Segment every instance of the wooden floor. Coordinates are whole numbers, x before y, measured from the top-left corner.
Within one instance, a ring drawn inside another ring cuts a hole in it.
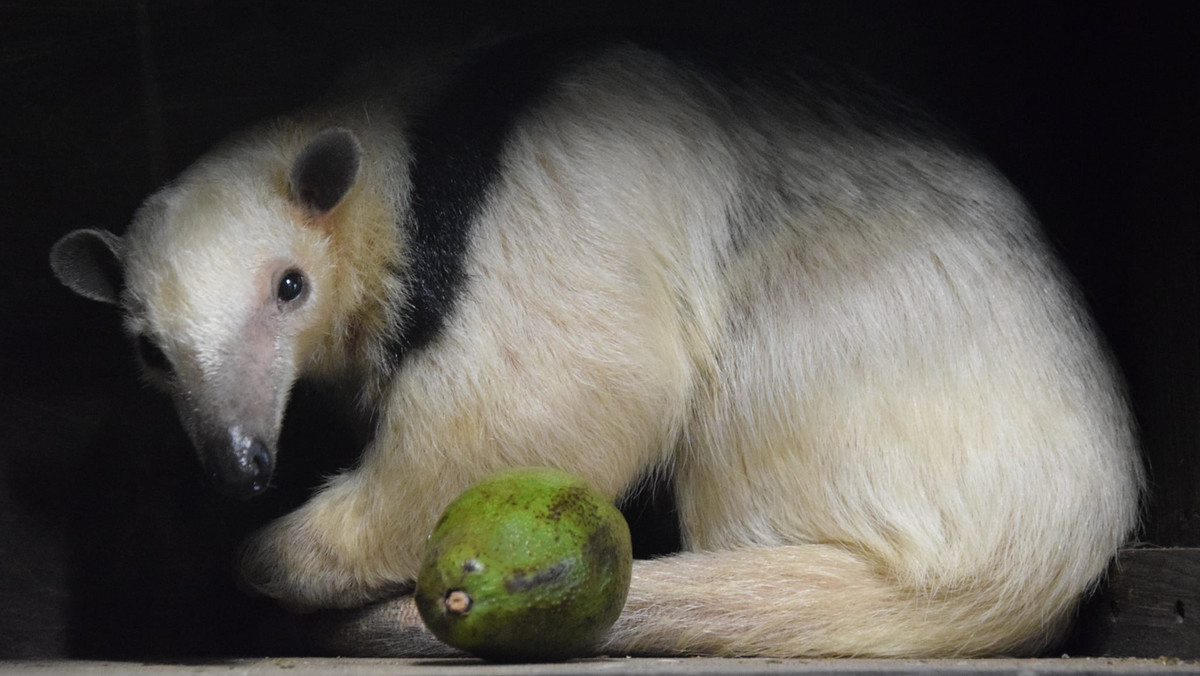
[[[631,674],[641,676],[931,676],[959,674],[994,676],[1085,675],[1200,674],[1200,662],[1171,659],[1102,658],[947,660],[801,660],[681,658],[608,658],[544,664],[491,664],[471,659],[445,659],[423,660],[326,658],[318,659],[278,658],[175,664],[69,661],[0,662],[0,674],[107,676],[118,674],[177,676],[191,675],[302,676],[319,675],[344,676],[548,676],[553,675],[578,676]]]
[[[810,660],[687,658],[601,658],[538,664],[492,664],[470,659],[269,658],[167,663],[115,662],[72,660],[0,661],[0,676],[12,674],[86,676],[135,675],[309,676],[314,675],[349,676],[612,676],[624,674],[643,676],[937,676],[957,674],[976,676],[1053,676],[1169,674],[1200,674],[1200,549],[1147,549],[1123,551],[1103,589],[1081,612],[1081,629],[1086,639],[1076,639],[1073,654],[1109,655],[1113,657],[1065,657],[1053,659],[897,660],[814,659]]]

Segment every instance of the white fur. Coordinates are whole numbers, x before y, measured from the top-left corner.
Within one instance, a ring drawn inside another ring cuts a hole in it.
[[[1036,650],[1052,640],[1135,525],[1140,477],[1130,414],[1086,315],[1042,242],[1027,208],[989,166],[932,138],[868,135],[850,113],[842,127],[823,125],[802,101],[751,88],[759,107],[733,112],[680,66],[633,48],[615,50],[580,67],[512,132],[494,195],[474,224],[466,262],[469,281],[442,334],[384,378],[377,340],[394,318],[387,300],[405,292],[382,268],[403,259],[406,239],[394,229],[407,176],[405,142],[387,121],[388,98],[262,129],[201,164],[152,200],[125,242],[131,331],[152,330],[187,364],[202,396],[235,396],[242,407],[269,406],[234,393],[244,377],[262,377],[276,426],[291,379],[302,374],[359,379],[382,411],[376,438],[357,466],[249,541],[245,566],[258,589],[293,605],[348,608],[385,597],[414,577],[429,528],[444,506],[470,483],[503,466],[552,465],[576,473],[616,500],[650,470],[665,470],[674,481],[687,554],[637,564],[629,603],[605,650],[756,655],[965,655]],[[303,221],[288,204],[285,175],[306,139],[328,123],[353,130],[368,153],[362,174],[326,229]],[[261,318],[279,268],[297,265],[310,273],[314,296],[282,320]],[[726,214],[755,195],[761,220],[740,233],[726,226]],[[766,166],[806,198],[789,202],[756,183]],[[257,343],[268,357],[247,356],[242,346]]]

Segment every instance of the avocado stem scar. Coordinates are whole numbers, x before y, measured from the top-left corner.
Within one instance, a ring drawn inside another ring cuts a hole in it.
[[[472,604],[472,599],[470,595],[461,589],[448,592],[443,602],[447,612],[452,614],[461,615],[465,614],[469,612]]]

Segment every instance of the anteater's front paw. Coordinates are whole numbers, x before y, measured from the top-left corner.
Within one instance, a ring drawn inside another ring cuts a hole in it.
[[[241,582],[251,592],[271,597],[292,610],[301,611],[325,608],[354,608],[375,600],[392,597],[411,590],[411,584],[405,581],[398,582],[379,572],[367,548],[356,542],[355,533],[323,528],[320,522],[307,517],[303,509],[270,524],[247,539],[240,550],[239,569]]]

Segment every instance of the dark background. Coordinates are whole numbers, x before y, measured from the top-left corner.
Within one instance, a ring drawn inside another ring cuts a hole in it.
[[[1029,198],[1082,286],[1129,381],[1153,483],[1143,540],[1161,546],[1200,546],[1199,431],[1200,335],[1198,116],[1200,26],[1189,3],[901,2],[699,2],[359,3],[98,0],[93,2],[9,2],[0,3],[0,657],[64,655],[99,657],[210,656],[284,650],[266,629],[288,621],[270,605],[239,595],[229,575],[232,548],[245,530],[303,498],[316,471],[353,457],[353,448],[316,398],[301,395],[289,419],[283,473],[269,497],[250,503],[223,503],[204,486],[168,403],[140,386],[114,311],[72,296],[52,279],[46,261],[50,244],[69,229],[100,226],[120,232],[141,199],[224,135],[255,119],[311,99],[361,56],[414,39],[436,40],[499,31],[618,23],[705,35],[716,42],[744,37],[801,46],[816,55],[853,64],[930,106],[972,136]],[[643,550],[655,549],[652,530]]]

